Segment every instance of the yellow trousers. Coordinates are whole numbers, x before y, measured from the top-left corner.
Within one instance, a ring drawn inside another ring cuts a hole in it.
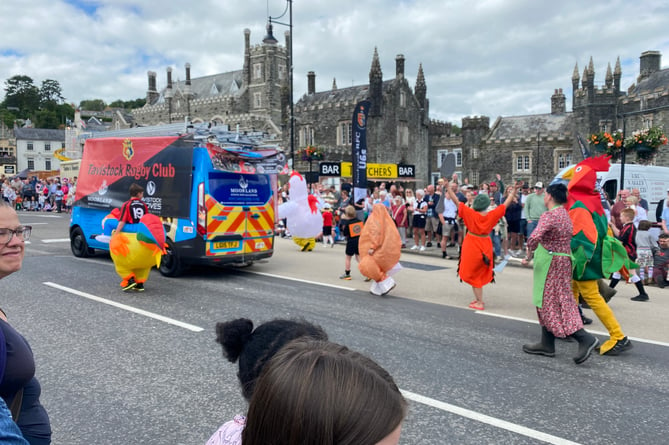
[[[594,280],[580,281],[572,280],[572,289],[578,304],[578,298],[580,294],[596,315],[609,332],[610,339],[602,344],[600,350],[601,355],[613,348],[618,340],[622,340],[625,337],[619,324],[612,311],[599,292],[598,285],[598,280]]]

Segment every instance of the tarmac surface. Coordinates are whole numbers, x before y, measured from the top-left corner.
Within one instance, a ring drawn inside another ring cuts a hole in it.
[[[471,287],[460,281],[457,275],[458,259],[442,259],[441,249],[435,245],[422,252],[410,249],[411,243],[402,252],[400,263],[403,269],[394,276],[397,286],[388,294],[391,296],[462,308],[466,308],[473,297]],[[351,281],[338,279],[344,270],[344,243],[340,241],[332,247],[325,247],[319,242],[313,252],[303,252],[288,238],[276,237],[274,256],[267,263],[255,263],[249,271],[307,280],[318,283],[364,291],[369,291],[370,283],[366,282],[357,269],[357,262],[352,260]],[[645,302],[634,302],[629,299],[638,294],[636,287],[631,284],[620,283],[616,288],[617,294],[609,303],[625,334],[632,338],[642,339],[669,346],[669,330],[666,326],[669,319],[669,288],[661,289],[655,286],[645,286],[651,301]],[[537,322],[536,311],[531,301],[532,283],[532,268],[521,264],[522,257],[512,257],[505,268],[495,275],[495,282],[484,287],[485,310],[480,314]],[[590,331],[608,337],[607,331],[590,309],[583,309],[584,315],[594,320],[592,324],[585,327]],[[447,247],[448,254],[452,257],[457,257],[457,247]]]

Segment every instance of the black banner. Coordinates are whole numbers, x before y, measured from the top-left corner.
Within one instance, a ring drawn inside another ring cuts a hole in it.
[[[354,193],[353,192],[354,202],[358,202],[361,199],[365,199],[367,195],[367,178],[366,174],[367,164],[367,149],[366,138],[367,118],[369,109],[371,102],[367,100],[363,100],[357,104],[353,113],[352,122],[352,174]]]

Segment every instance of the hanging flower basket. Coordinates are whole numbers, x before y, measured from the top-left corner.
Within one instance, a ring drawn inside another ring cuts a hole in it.
[[[611,160],[614,161],[620,159],[623,149],[623,138],[622,131],[619,130],[612,133],[607,132],[603,132],[591,134],[588,139],[591,151],[601,154],[607,154],[611,156]]]
[[[648,164],[653,162],[660,148],[667,144],[668,140],[661,127],[655,127],[655,126],[648,129],[635,131],[631,136],[625,140],[625,148],[636,152],[637,158],[637,162],[640,164]]]
[[[307,146],[306,148],[298,151],[298,155],[299,155],[302,161],[310,162],[314,161],[323,160],[323,153],[317,148],[313,146]]]

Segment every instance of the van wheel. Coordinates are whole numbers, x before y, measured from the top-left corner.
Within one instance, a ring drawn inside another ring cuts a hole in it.
[[[71,245],[71,251],[75,257],[84,258],[88,257],[94,254],[94,249],[90,248],[87,243],[86,239],[81,229],[78,227],[71,231],[70,237]]]
[[[161,261],[159,268],[159,272],[164,276],[171,277],[175,277],[180,276],[184,269],[172,240],[168,239],[166,241],[167,245],[166,250],[166,254],[162,254]]]

